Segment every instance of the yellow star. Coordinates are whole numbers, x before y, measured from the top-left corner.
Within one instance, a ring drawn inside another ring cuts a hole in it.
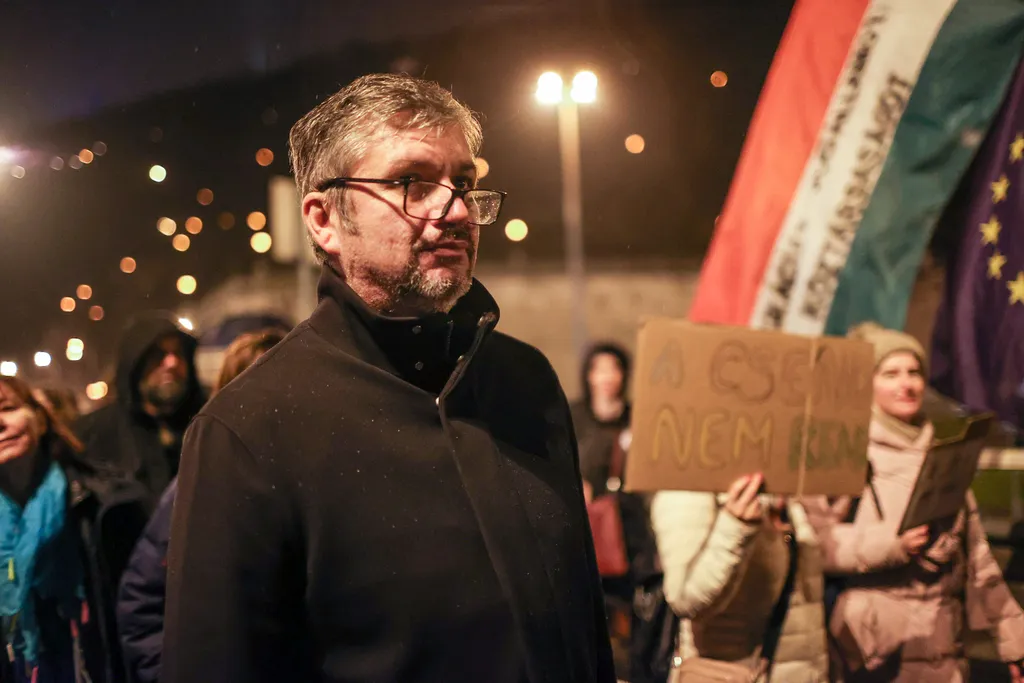
[[[1010,161],[1012,162],[1021,161],[1024,157],[1024,135],[1018,133],[1010,146]]]
[[[998,181],[991,184],[991,188],[993,193],[993,202],[997,203],[1006,199],[1010,184],[1005,174],[1000,177]]]
[[[1024,304],[1024,271],[1019,271],[1015,280],[1007,283],[1008,288],[1010,291],[1010,304],[1019,303]]]
[[[981,224],[980,229],[982,233],[982,244],[997,244],[1000,232],[1002,227],[997,218],[993,215],[987,223]]]
[[[1008,259],[997,250],[988,260],[988,277],[991,279],[1001,279],[1002,275],[1002,268]]]

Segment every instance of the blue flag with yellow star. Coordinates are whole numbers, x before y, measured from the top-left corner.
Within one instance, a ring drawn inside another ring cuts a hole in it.
[[[936,320],[932,354],[932,384],[942,393],[957,399],[974,409],[995,411],[1004,421],[1020,427],[1024,426],[1024,66],[1019,66],[1001,109],[965,181],[967,202],[961,214],[963,229],[947,270],[946,296]]]

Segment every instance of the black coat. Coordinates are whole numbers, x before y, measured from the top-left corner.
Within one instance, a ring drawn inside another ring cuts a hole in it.
[[[551,365],[537,350],[493,330],[498,315],[494,302],[478,282],[450,314],[415,320],[376,317],[331,270],[325,268],[320,285],[321,302],[312,316],[214,398],[198,416],[186,437],[171,536],[162,682],[250,683],[292,681],[487,683],[614,683],[600,587],[579,479],[577,456],[567,404]]]
[[[195,373],[194,356],[196,340],[181,330],[169,314],[151,313],[134,319],[124,333],[119,351],[116,380],[116,400],[80,419],[74,430],[85,445],[83,460],[105,470],[121,472],[125,477],[135,480],[149,491],[151,508],[155,506],[161,495],[177,472],[181,445],[180,438],[189,422],[203,404],[205,397]],[[179,435],[175,443],[165,446],[161,444],[158,422],[144,412],[138,390],[142,363],[147,353],[160,338],[172,334],[181,338],[189,370],[186,394],[177,411],[165,419],[170,430]]]

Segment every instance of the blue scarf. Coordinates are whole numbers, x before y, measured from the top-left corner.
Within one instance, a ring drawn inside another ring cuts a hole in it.
[[[0,491],[0,615],[5,639],[29,668],[38,665],[41,651],[40,631],[35,610],[35,597],[55,600],[64,618],[78,617],[84,596],[82,565],[73,534],[64,531],[67,508],[67,479],[58,464],[53,463],[43,481],[23,509]]]

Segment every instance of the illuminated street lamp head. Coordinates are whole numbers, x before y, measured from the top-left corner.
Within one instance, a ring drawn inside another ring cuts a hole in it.
[[[563,98],[563,82],[561,76],[554,72],[545,72],[538,78],[536,94],[537,100],[543,104],[557,104],[561,102]]]
[[[576,74],[573,80],[570,95],[573,101],[579,103],[592,103],[596,101],[597,87],[597,77],[592,71],[581,71]]]
[[[17,364],[13,361],[2,361],[0,364],[0,375],[8,377],[12,377],[17,376],[18,370]]]
[[[48,353],[43,351],[35,352],[34,358],[34,362],[36,366],[41,368],[50,366],[52,361],[52,356]]]

